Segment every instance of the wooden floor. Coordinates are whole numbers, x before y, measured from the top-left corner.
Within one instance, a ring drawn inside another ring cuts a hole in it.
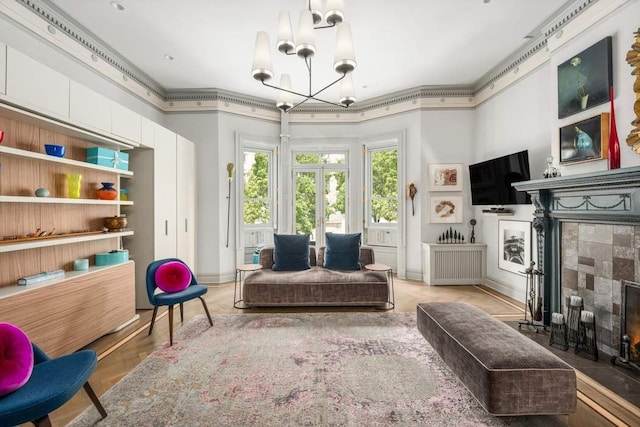
[[[89,381],[98,396],[103,394],[158,347],[168,341],[168,322],[165,309],[160,310],[152,336],[148,336],[148,326],[151,316],[151,310],[139,310],[140,318],[120,331],[104,337],[88,346],[97,352],[99,361],[97,368]],[[431,301],[462,301],[470,303],[482,309],[500,320],[516,320],[523,317],[522,303],[501,295],[483,286],[429,286],[421,282],[395,279],[395,311],[400,312],[415,311],[417,303]],[[250,309],[244,310],[234,309],[232,304],[234,287],[233,283],[209,285],[209,291],[205,296],[211,314],[318,311],[379,311],[372,308],[340,308]],[[85,392],[81,390],[70,401],[51,415],[53,426],[64,426],[91,403]],[[185,322],[195,315],[203,314],[202,306],[197,300],[185,304]],[[179,312],[176,306],[174,330],[180,328]],[[580,425],[589,425],[583,423],[585,418],[581,418]],[[591,425],[613,425],[596,423]]]

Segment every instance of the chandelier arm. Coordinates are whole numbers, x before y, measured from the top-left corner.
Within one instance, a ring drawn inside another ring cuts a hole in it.
[[[310,96],[301,93],[286,89],[280,88],[282,87],[272,85],[267,83],[263,80],[261,80],[262,84],[268,87],[275,89],[293,94],[299,96],[306,98],[310,98]]]
[[[310,99],[335,106],[347,109],[349,107],[347,106],[329,101],[324,100],[320,98],[318,98],[314,96],[311,96],[306,100]]]
[[[321,29],[332,28],[336,26],[336,23],[333,23],[333,24],[322,26],[314,27],[314,29]]]
[[[341,77],[334,81],[315,93],[311,94],[311,91],[310,93],[310,97],[314,97],[325,90],[334,85],[342,80],[346,77],[347,73],[343,73]]]

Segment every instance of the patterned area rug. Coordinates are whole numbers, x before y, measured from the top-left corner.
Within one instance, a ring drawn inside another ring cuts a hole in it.
[[[446,366],[416,328],[416,313],[305,313],[301,314],[239,314],[214,316],[214,326],[210,328],[204,316],[195,318],[179,330],[172,347],[164,344],[100,398],[109,415],[103,422],[92,405],[69,424],[74,427],[91,425],[120,426],[146,425],[163,426],[383,426],[391,425],[454,426],[543,426],[566,425],[566,417],[538,416],[504,418],[489,416]]]

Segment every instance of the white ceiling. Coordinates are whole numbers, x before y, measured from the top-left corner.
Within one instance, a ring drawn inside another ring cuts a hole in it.
[[[295,56],[283,56],[275,48],[279,10],[290,10],[295,35],[299,11],[307,5],[305,0],[118,0],[126,9],[120,12],[110,5],[111,0],[50,0],[60,9],[167,90],[195,90],[217,88],[274,100],[278,91],[264,87],[250,75],[256,31],[265,30],[270,34],[275,77],[271,83],[278,84],[280,74],[288,71],[292,76],[294,90],[307,93],[308,79],[304,62]],[[525,38],[544,22],[573,1],[557,0],[461,0],[345,0],[345,20],[351,24],[358,66],[353,74],[358,101],[420,86],[471,86],[492,69],[530,41]],[[335,29],[316,30],[318,51],[313,61],[313,82],[314,90],[327,84],[339,76],[332,70]],[[333,101],[337,98],[337,89],[326,92],[326,98]],[[165,54],[174,56],[173,62],[164,58]]]

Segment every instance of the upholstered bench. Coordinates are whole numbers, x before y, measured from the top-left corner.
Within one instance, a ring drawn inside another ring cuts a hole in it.
[[[549,351],[505,324],[470,304],[455,302],[434,302],[417,304],[417,328],[488,413],[495,415],[522,415],[569,414],[575,411],[577,399],[575,370]]]

